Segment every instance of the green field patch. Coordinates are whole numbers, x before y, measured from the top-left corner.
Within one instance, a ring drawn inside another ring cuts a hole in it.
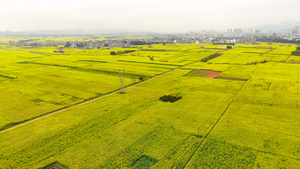
[[[188,73],[183,76],[190,77],[203,77],[209,74],[208,72],[204,72],[197,70],[193,70]]]
[[[290,56],[290,54],[283,54],[273,53],[269,53],[269,55],[273,55],[286,56]]]
[[[229,143],[222,141],[213,140],[209,139],[209,140],[205,142],[195,154],[189,163],[188,162],[187,168],[251,168],[254,166],[255,160],[257,156],[257,151],[250,148],[241,146],[234,144]]]
[[[91,60],[77,60],[80,61],[87,62],[91,62],[104,63],[109,63],[107,61],[103,61]]]
[[[41,52],[36,52],[28,51],[33,54],[38,54],[47,56],[51,56],[50,55],[49,53]]]
[[[107,70],[93,69],[77,68],[73,68],[72,70],[87,72],[94,73],[98,73],[111,75],[116,76],[120,76],[120,70],[111,70],[113,69]],[[136,74],[132,72],[128,72],[128,71],[121,75],[124,77],[129,78],[131,78],[143,80],[149,79],[152,76],[149,76],[141,74]]]
[[[37,103],[43,102],[44,101],[38,98],[30,100]]]
[[[145,155],[143,155],[140,157],[131,164],[130,164],[129,168],[132,169],[147,169],[154,165],[158,162],[158,160],[152,157]]]
[[[296,166],[300,167],[300,161],[296,159],[292,158],[289,158],[285,156],[274,155],[266,153],[260,152],[257,156],[255,166],[254,164],[254,168],[290,168],[297,168]],[[293,167],[286,167],[288,166],[295,166]]]

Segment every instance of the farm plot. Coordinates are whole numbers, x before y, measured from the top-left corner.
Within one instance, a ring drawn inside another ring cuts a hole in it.
[[[226,63],[235,64],[252,64],[263,63],[268,61],[279,62],[283,62],[287,60],[290,56],[292,51],[294,50],[294,46],[292,47],[283,46],[281,45],[266,46],[265,47],[263,43],[261,46],[257,46],[253,48],[251,48],[237,47],[231,50],[225,51],[222,52],[223,55],[208,62],[211,63],[217,63],[222,64]]]
[[[123,87],[166,72],[205,56],[208,53],[190,52],[191,57],[195,57],[194,60],[183,60],[183,63],[171,63],[159,61],[150,61],[146,54],[154,54],[159,58],[161,53],[168,53],[164,52],[140,51],[125,54],[115,55],[109,54],[113,51],[124,51],[124,48],[83,50],[77,50],[70,48],[66,48],[64,54],[54,53],[53,51],[57,49],[53,47],[20,47],[2,46],[0,58],[3,60],[0,66],[1,88],[3,92],[0,93],[1,97],[0,108],[1,115],[0,124],[0,128],[6,127],[41,115],[46,113],[78,103],[104,94],[117,89],[121,87],[120,73],[124,73],[124,80]],[[183,54],[183,52],[172,52],[176,55]],[[172,56],[169,60],[176,59],[176,56]]]
[[[0,128],[13,123],[17,123],[63,107],[65,107],[91,98],[96,97],[117,89],[121,86],[118,73],[121,70],[104,68],[103,71],[89,67],[89,65],[98,63],[91,62],[87,65],[79,64],[73,61],[85,57],[80,55],[67,57],[60,55],[52,55],[53,50],[43,49],[45,54],[28,52],[13,48],[7,48],[0,51],[2,60],[0,69],[1,85],[1,102],[0,111],[1,113]],[[146,73],[137,75],[132,72],[128,75],[127,69],[124,79],[124,86],[140,81],[141,75],[147,77]],[[164,69],[156,68],[149,68],[151,72],[159,70],[158,74],[171,69],[175,66]],[[139,69],[145,69],[144,65]],[[119,64],[119,69],[123,66]],[[157,73],[151,73],[152,75]]]
[[[19,107],[11,117],[6,111],[1,111],[1,120],[7,124],[7,120],[16,121],[31,115],[30,111],[22,117],[21,110],[31,109],[35,112],[47,112],[55,106],[64,106],[86,98],[98,96],[119,88],[120,82],[119,76],[115,73],[118,68],[124,66],[126,70],[132,70],[132,74],[125,77],[125,86],[133,83],[132,77],[140,77],[140,71],[149,77],[177,68],[187,63],[194,63],[127,89],[124,94],[114,93],[106,96],[4,131],[0,131],[0,168],[39,168],[55,164],[71,168],[265,168],[300,168],[300,135],[296,132],[300,129],[299,102],[299,78],[300,68],[299,64],[274,61],[260,63],[261,57],[270,57],[265,55],[276,55],[286,57],[289,50],[287,45],[278,44],[242,45],[231,50],[222,51],[223,55],[208,62],[194,62],[219,51],[211,49],[201,54],[205,49],[199,49],[204,44],[169,44],[160,45],[143,46],[143,49],[158,49],[167,51],[139,51],[118,55],[110,55],[110,52],[125,49],[83,50],[70,51],[69,55],[50,54],[45,48],[38,53],[38,49],[34,49],[30,52],[9,47],[0,51],[11,57],[0,56],[6,65],[0,66],[0,82],[3,87],[3,98],[0,102],[4,106]],[[218,77],[231,79],[203,78],[206,74],[190,74],[195,70],[209,70],[222,72]],[[156,55],[157,60],[151,61],[148,56]],[[15,103],[6,101],[12,98],[17,98]],[[244,58],[250,54],[253,58]],[[104,70],[111,71],[105,75]],[[237,81],[233,78],[247,80]],[[28,99],[33,105],[27,104]],[[3,76],[19,78],[12,79]],[[236,54],[234,58],[229,54]],[[20,89],[21,84],[26,86]],[[163,61],[167,58],[168,62]]]
[[[299,102],[299,75],[297,75],[299,65],[276,63],[269,63],[260,66],[241,91],[236,99],[231,105],[219,123],[195,154],[187,166],[187,168],[199,167],[208,168],[215,168],[224,167],[235,168],[239,167],[246,168],[300,168],[300,136],[298,133],[300,121],[298,102]]]
[[[167,162],[164,160],[171,153],[178,149],[182,149],[184,145],[191,146],[198,143],[202,137],[225,109],[224,103],[229,102],[232,98],[239,90],[243,82],[231,82],[225,83],[219,80],[187,77],[188,78],[180,78],[190,70],[178,70],[167,75],[152,80],[145,83],[126,90],[124,94],[114,94],[92,102],[65,111],[61,113],[52,115],[31,123],[6,131],[0,133],[3,140],[8,140],[0,143],[1,164],[5,167],[15,166],[16,165],[24,167],[30,166],[35,168],[45,166],[56,161],[71,168],[76,167],[101,168],[128,167],[136,165],[148,165],[147,158],[157,161],[154,166]],[[183,98],[173,103],[160,101],[159,98],[165,95],[179,95]],[[187,151],[183,156],[188,157],[192,151]],[[206,87],[210,86],[210,89],[206,89],[196,84],[201,84]],[[135,162],[141,158],[146,162]],[[31,131],[23,134],[16,134],[29,130]],[[176,162],[175,158],[172,162]]]

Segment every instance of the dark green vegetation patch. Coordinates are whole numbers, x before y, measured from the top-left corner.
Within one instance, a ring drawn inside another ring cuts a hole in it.
[[[89,60],[80,60],[79,61],[88,62],[92,62],[105,63],[109,63],[105,61]]]
[[[126,50],[124,51],[119,51],[117,52],[113,51],[109,53],[112,55],[117,55],[129,53],[137,51],[135,50]]]
[[[145,155],[143,155],[140,157],[129,166],[130,169],[147,169],[154,165],[158,162],[158,160],[152,157]]]
[[[206,62],[213,59],[218,57],[222,55],[223,54],[221,54],[217,52],[218,53],[215,53],[209,56],[202,59],[201,62]]]
[[[293,51],[292,54],[292,55],[296,56],[300,56],[300,50],[295,50],[297,51]]]
[[[0,77],[11,79],[15,79],[15,77],[6,76],[4,75],[0,75]]]
[[[160,97],[159,101],[160,100],[166,102],[175,102],[181,99],[183,97],[180,96],[176,97],[178,96],[167,95]]]
[[[213,43],[213,45],[236,45],[233,43]]]

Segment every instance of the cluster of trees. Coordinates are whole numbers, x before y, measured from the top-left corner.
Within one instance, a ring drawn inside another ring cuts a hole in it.
[[[202,59],[201,62],[206,62],[217,57],[221,56],[223,54],[221,54],[217,52],[218,53],[215,53],[207,57]]]
[[[234,43],[214,43],[211,45],[230,45],[234,46],[236,44]]]
[[[294,50],[291,54],[295,56],[300,56],[300,47],[298,45],[295,52]]]
[[[294,51],[293,50],[292,55],[299,56],[300,56],[300,50],[295,50],[297,51]]]
[[[82,48],[86,45],[85,44],[81,42],[82,43],[76,43],[76,47],[78,47]]]
[[[66,47],[70,47],[71,45],[72,44],[68,41],[65,46]]]
[[[143,41],[130,41],[130,45],[151,45],[151,43]]]
[[[110,52],[110,55],[116,55],[128,53],[134,52],[137,50],[127,50],[123,51],[114,52],[116,51],[114,51]]]
[[[264,42],[269,42],[284,43],[291,43],[295,44],[300,43],[300,41],[299,40],[295,40],[281,39],[266,38],[261,38],[263,39],[257,39],[257,41]]]
[[[130,45],[148,45],[157,44],[161,44],[165,45],[168,43],[164,42],[152,42],[138,41],[130,41]],[[170,43],[169,41],[168,44]]]

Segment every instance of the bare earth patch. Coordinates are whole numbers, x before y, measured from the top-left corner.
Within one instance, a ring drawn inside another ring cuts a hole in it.
[[[214,78],[221,74],[223,72],[218,71],[206,70],[198,70],[200,71],[195,71],[195,74],[202,73],[209,73],[205,76],[203,77],[207,78]]]

